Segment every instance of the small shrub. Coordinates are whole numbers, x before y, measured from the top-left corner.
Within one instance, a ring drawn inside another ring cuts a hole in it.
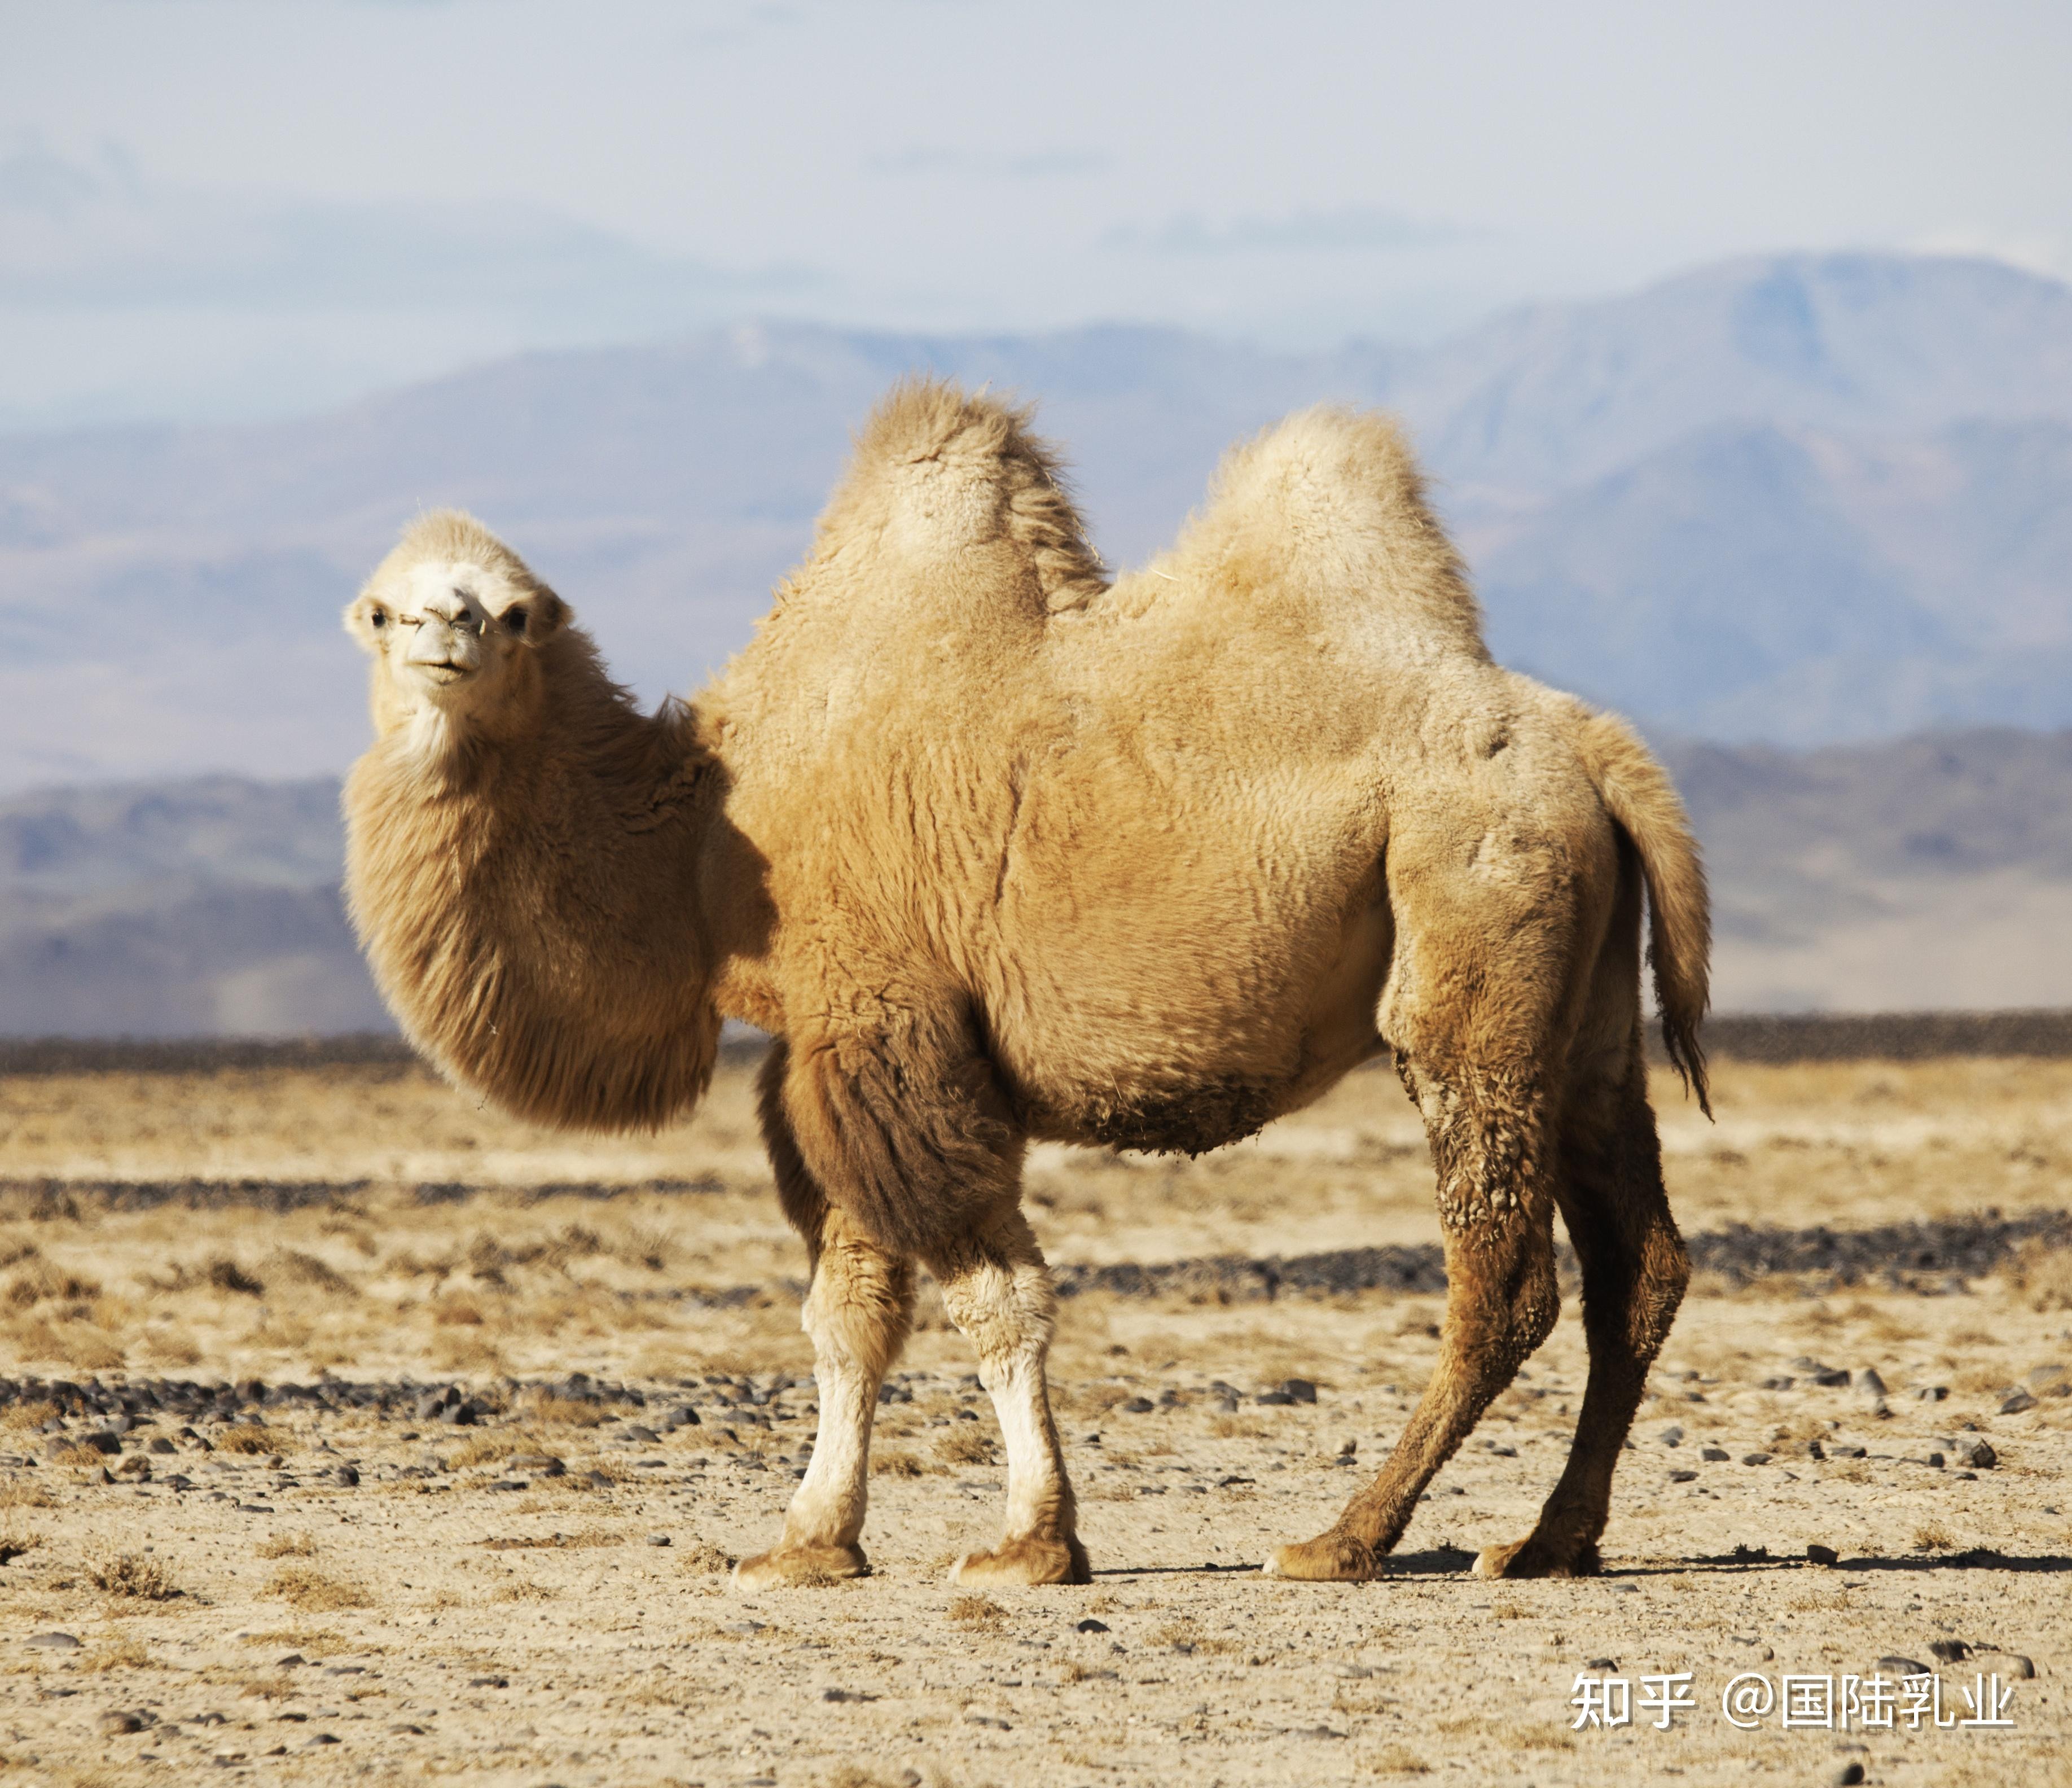
[[[1930,1551],[1951,1550],[1955,1545],[1955,1540],[1940,1522],[1930,1521],[1918,1527],[1912,1536],[1911,1545],[1916,1551]]]
[[[121,1635],[104,1646],[98,1646],[86,1654],[77,1667],[89,1672],[106,1672],[121,1669],[149,1667],[155,1662],[144,1643],[133,1638]]]
[[[86,1572],[90,1581],[105,1593],[122,1597],[154,1601],[166,1601],[180,1593],[164,1568],[155,1558],[125,1552],[89,1565]]]
[[[261,1559],[273,1559],[287,1557],[310,1557],[315,1555],[317,1548],[313,1539],[306,1533],[285,1535],[274,1535],[260,1545],[256,1555]]]
[[[874,1453],[870,1470],[874,1477],[915,1478],[924,1475],[925,1469],[919,1459],[911,1452],[897,1449],[888,1449]]]

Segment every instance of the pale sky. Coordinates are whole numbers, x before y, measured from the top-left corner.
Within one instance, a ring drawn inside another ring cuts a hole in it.
[[[0,427],[290,412],[528,347],[649,338],[755,314],[894,329],[1009,332],[1105,319],[1164,321],[1276,343],[1433,338],[1515,302],[1617,290],[1708,259],[1782,248],[1881,247],[1992,253],[2066,278],[2072,268],[2072,6],[2059,3],[1648,3],[1263,4],[668,3],[638,0],[0,0]]]

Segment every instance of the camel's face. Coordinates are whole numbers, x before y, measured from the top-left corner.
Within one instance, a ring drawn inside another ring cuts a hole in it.
[[[558,626],[566,612],[553,593],[514,577],[492,562],[441,554],[426,557],[398,556],[383,566],[347,613],[347,625],[373,657],[376,720],[388,723],[436,713],[450,722],[486,714],[512,696],[524,658]]]

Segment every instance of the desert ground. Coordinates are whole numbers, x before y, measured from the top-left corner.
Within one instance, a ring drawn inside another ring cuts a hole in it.
[[[1716,1065],[1716,1124],[1659,1081],[1671,1197],[1701,1266],[1622,1468],[1600,1580],[1490,1584],[1466,1570],[1475,1548],[1523,1534],[1560,1468],[1585,1370],[1572,1284],[1563,1323],[1436,1484],[1382,1581],[1289,1584],[1256,1568],[1275,1543],[1315,1533],[1387,1449],[1433,1361],[1443,1297],[1430,1287],[1437,1230],[1420,1131],[1392,1075],[1369,1071],[1252,1142],[1191,1163],[1040,1148],[1030,1170],[1030,1211],[1067,1290],[1053,1370],[1096,1578],[1091,1587],[969,1594],[944,1581],[952,1557],[993,1536],[1002,1491],[993,1415],[934,1294],[880,1412],[866,1580],[746,1596],[730,1586],[729,1561],[770,1543],[811,1444],[814,1395],[796,1311],[803,1257],[778,1213],[753,1123],[750,1063],[731,1058],[696,1119],[656,1138],[594,1143],[514,1126],[411,1065],[10,1073],[0,1091],[0,1779],[59,1783],[209,1781],[745,1785],[1723,1782],[2072,1782],[2072,1061],[1976,1058]],[[1784,1676],[1918,1680],[1881,1724],[1782,1716]],[[1630,1724],[1579,1726],[1577,1679],[1628,1684]],[[1781,1698],[1744,1728],[1721,1705],[1735,1678]]]

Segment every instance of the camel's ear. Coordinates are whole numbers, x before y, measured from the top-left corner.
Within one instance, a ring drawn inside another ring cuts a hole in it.
[[[384,650],[388,635],[393,624],[393,614],[390,605],[369,589],[362,592],[344,611],[343,623],[346,629],[368,652],[377,653]]]
[[[519,596],[502,611],[498,620],[512,638],[536,647],[548,640],[569,619],[568,606],[550,589],[540,585]]]

